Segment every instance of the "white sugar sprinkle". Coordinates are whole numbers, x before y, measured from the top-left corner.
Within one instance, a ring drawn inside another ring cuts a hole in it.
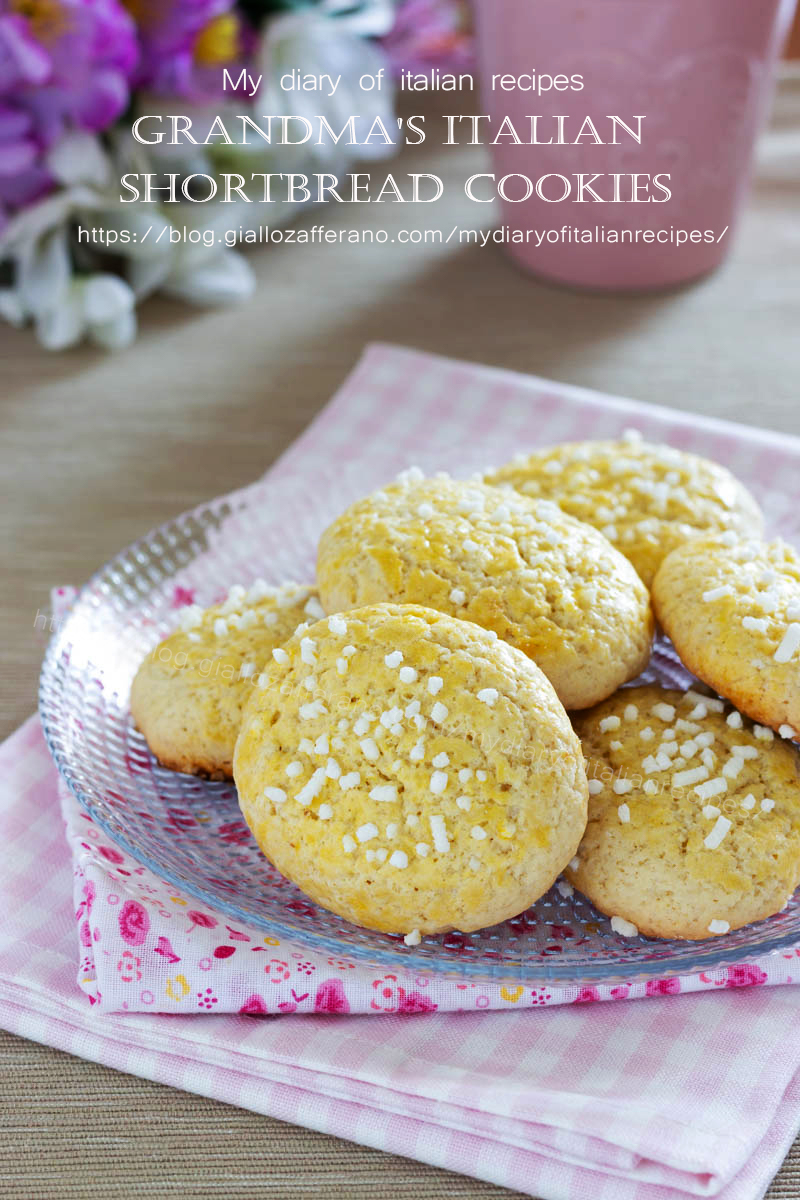
[[[302,720],[308,720],[313,719],[322,715],[327,711],[323,703],[318,700],[299,706],[299,714]]]
[[[601,781],[596,779],[592,779],[588,781],[588,789],[590,795],[596,795],[602,792],[603,788],[603,785]]]
[[[757,739],[767,741],[774,741],[774,734],[772,729],[761,725],[755,725],[753,729],[753,734]]]
[[[417,855],[422,858],[427,857],[430,851],[430,847],[427,843],[421,842],[416,844],[415,849]]]
[[[379,751],[376,742],[371,738],[365,738],[360,743],[361,750],[366,758],[371,761],[376,761],[379,757]]]
[[[730,728],[737,729],[741,729],[743,724],[741,714],[735,710],[728,714],[726,719],[726,723]]]
[[[799,735],[795,729],[790,724],[781,724],[779,727],[778,732],[781,738],[789,740],[797,739]]]
[[[333,814],[333,810],[331,805],[327,803],[323,803],[319,805],[317,812],[318,818],[324,821],[332,819]]]
[[[323,734],[316,739],[314,746],[314,750],[317,755],[327,755],[330,749],[327,735]]]
[[[612,916],[610,922],[612,930],[619,935],[626,937],[633,937],[638,935],[638,929],[636,925],[629,921],[619,916]]]
[[[701,766],[678,772],[672,776],[672,785],[677,788],[687,787],[700,783],[708,778],[709,771],[706,766]]]
[[[225,637],[228,633],[228,626],[226,622],[221,616],[215,619],[213,627],[214,634],[218,637]]]
[[[419,823],[419,818],[417,814],[413,812],[406,814],[405,820],[405,824],[411,828],[416,827]]]
[[[286,792],[282,789],[277,787],[266,787],[264,790],[264,794],[265,798],[275,804],[283,804],[287,798]]]
[[[472,839],[477,840],[482,840],[486,839],[487,835],[486,831],[480,826],[476,826],[471,829],[471,835]]]
[[[402,666],[399,672],[399,677],[402,682],[408,684],[416,682],[417,678],[417,672],[415,668],[408,666]]]
[[[745,630],[764,633],[768,630],[768,622],[766,618],[755,618],[751,616],[745,616],[742,620],[742,625]]]
[[[379,803],[388,803],[396,801],[397,797],[397,790],[395,785],[391,784],[384,784],[375,786],[370,792],[369,795],[372,800]]]
[[[484,782],[486,781],[488,777],[486,771],[479,768],[476,772],[476,777],[479,781]]]
[[[618,806],[618,816],[621,823],[630,823],[630,807],[626,804],[622,804]]]
[[[470,811],[472,804],[470,797],[463,795],[456,798],[456,806],[463,811]]]
[[[301,638],[301,660],[308,665],[316,665],[316,640],[308,637]]]
[[[652,714],[658,717],[665,722],[671,722],[675,715],[675,707],[664,702],[660,702],[651,707]]]
[[[613,731],[619,728],[621,724],[620,716],[610,715],[600,720],[599,724],[599,728],[601,732]]]
[[[432,695],[437,695],[443,687],[443,678],[436,676],[431,676],[428,681],[427,690]]]
[[[273,659],[280,665],[286,665],[289,661],[289,656],[286,651],[279,647],[273,649],[272,652]]]
[[[397,650],[385,655],[384,660],[386,666],[391,669],[395,669],[399,667],[403,661],[403,653]]]
[[[494,688],[485,688],[477,693],[477,699],[491,708],[495,703],[500,693]]]
[[[441,752],[434,757],[432,761],[435,768],[443,768],[449,765],[449,757],[447,753]]]
[[[347,632],[347,622],[340,614],[334,614],[328,618],[328,628],[331,633],[337,636],[344,636]]]
[[[356,772],[351,772],[341,776],[339,780],[339,785],[342,790],[350,790],[358,786],[360,782],[360,775]]]
[[[718,817],[720,814],[721,810],[715,806],[711,805],[705,805],[702,811],[705,818],[710,819]]]
[[[466,598],[466,594],[463,589],[455,588],[450,593],[450,599],[452,603],[458,606],[462,606],[465,602]]]
[[[639,738],[646,742],[652,741],[655,736],[654,732],[651,727],[647,726],[639,731]]]
[[[727,921],[719,919],[713,919],[708,926],[708,932],[717,935],[729,933],[730,928],[730,923]]]
[[[409,760],[416,762],[423,761],[425,755],[424,740],[420,739],[411,750],[409,753]]]
[[[357,844],[354,838],[349,834],[345,834],[342,839],[343,850],[347,853],[352,853],[357,849]]]
[[[571,884],[567,881],[563,879],[559,879],[556,883],[556,888],[560,895],[565,898],[571,898],[574,894],[574,890]]]
[[[638,708],[635,704],[630,704],[625,707],[624,714],[625,721],[634,721],[638,716]]]
[[[780,643],[773,656],[775,661],[780,664],[789,663],[800,648],[800,624],[793,623],[788,626]]]
[[[360,843],[364,843],[378,836],[379,831],[376,825],[371,822],[366,822],[356,830],[356,837]]]
[[[695,786],[694,791],[698,798],[704,801],[710,799],[727,791],[727,782],[725,778],[717,777]]]
[[[474,855],[470,857],[468,865],[472,871],[477,871],[481,868],[482,864],[480,860]]]
[[[631,781],[623,779],[616,779],[613,784],[613,790],[615,794],[620,795],[630,793],[633,789],[633,785]]]
[[[286,775],[291,778],[299,776],[303,771],[303,765],[298,761],[293,761],[288,764],[285,770]]]
[[[744,798],[741,803],[743,808],[747,810],[751,810],[755,807],[756,801],[755,796],[751,793]]]
[[[651,780],[646,780],[643,786],[644,792],[649,795],[653,795],[657,794],[658,790],[658,786],[655,781]]]
[[[437,701],[433,706],[431,713],[431,718],[435,723],[440,724],[447,718],[449,711],[447,707],[441,702]]]
[[[386,827],[386,838],[392,841],[397,835],[399,827],[397,822],[390,822]]]
[[[319,793],[324,785],[326,778],[325,768],[320,767],[315,770],[310,778],[299,792],[295,798],[298,804],[302,806],[308,806]]]
[[[767,812],[772,811],[775,806],[775,801],[770,798],[764,798],[761,802],[760,807],[762,811]]]
[[[397,869],[404,869],[408,867],[409,863],[408,857],[406,853],[400,850],[394,851],[389,859],[389,864]]]
[[[709,590],[702,594],[702,600],[705,602],[711,602],[724,597],[734,594],[734,588],[729,584],[725,584]]]
[[[429,817],[429,821],[435,848],[439,853],[446,853],[450,850],[450,845],[445,826],[444,817],[439,814],[434,814]]]
[[[438,770],[433,772],[430,781],[430,791],[434,794],[439,795],[443,793],[447,787],[448,777],[445,772]]]
[[[459,770],[458,775],[459,782],[463,784],[469,781],[473,773],[472,768],[464,767]]]
[[[411,947],[421,944],[421,935],[419,930],[415,929],[404,936],[404,945]]]
[[[326,765],[326,776],[328,779],[335,780],[341,777],[341,767],[335,759],[329,758]]]
[[[417,509],[417,515],[424,520],[427,520],[433,517],[434,513],[434,508],[429,502],[422,502]]]
[[[720,845],[733,823],[727,818],[719,815],[711,831],[704,840],[704,845],[711,850],[715,849]]]
[[[242,664],[239,674],[243,678],[250,678],[256,673],[256,665],[251,662],[246,662]]]

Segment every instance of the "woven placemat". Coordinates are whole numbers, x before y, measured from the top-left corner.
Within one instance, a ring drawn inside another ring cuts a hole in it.
[[[334,1138],[121,1073],[0,1031],[0,1200],[136,1200],[140,1197],[223,1198],[230,1200],[253,1200],[257,1197],[303,1200],[323,1196],[370,1200],[529,1200],[518,1193]],[[771,1200],[800,1200],[800,1137],[766,1195]]]

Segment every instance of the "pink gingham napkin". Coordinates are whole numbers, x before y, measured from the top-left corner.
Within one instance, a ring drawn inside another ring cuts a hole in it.
[[[797,1033],[798,992],[791,988],[738,985],[798,982],[797,954],[776,955],[744,967],[637,988],[589,991],[476,987],[377,972],[270,940],[195,904],[121,854],[68,798],[62,797],[72,859],[58,817],[58,786],[34,719],[0,749],[0,1018],[8,1029],[109,1065],[544,1197],[656,1200],[680,1194],[751,1198],[762,1194],[800,1123],[800,1038]],[[787,536],[798,535],[791,493],[800,462],[800,443],[770,434],[697,419],[507,374],[380,346],[372,348],[334,401],[275,469],[275,474],[364,453],[376,439],[396,447],[398,466],[406,465],[434,424],[459,441],[476,438],[489,460],[505,458],[517,445],[615,433],[632,422],[645,433],[720,458],[746,479],[766,503],[771,524]],[[575,1003],[644,994],[649,1002],[633,1005]],[[75,988],[76,917],[80,944],[79,988]],[[287,1013],[276,1023],[242,1014]]]

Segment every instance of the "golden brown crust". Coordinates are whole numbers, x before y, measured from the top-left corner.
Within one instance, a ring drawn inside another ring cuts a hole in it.
[[[318,549],[318,580],[323,607],[330,613],[377,602],[419,603],[488,628],[532,658],[547,675],[566,708],[585,708],[613,692],[619,685],[637,676],[648,662],[654,625],[648,593],[629,562],[595,529],[562,513],[556,506],[474,482],[459,482],[442,475],[428,480],[411,475],[354,504],[323,533]]]
[[[800,880],[800,774],[797,751],[765,728],[755,727],[717,698],[647,686],[624,689],[574,722],[582,741],[590,790],[588,825],[576,859],[565,874],[602,912],[628,920],[647,936],[701,940],[764,918],[780,910]]]
[[[233,588],[227,601],[204,611],[195,606],[182,610],[179,619],[184,626],[158,644],[142,663],[132,683],[130,701],[133,718],[159,763],[166,768],[212,780],[232,780],[233,750],[244,706],[258,677],[271,660],[273,648],[282,644],[303,620],[316,619],[321,611],[315,590],[309,586],[290,584],[278,589],[259,584],[249,590]]]
[[[235,751],[234,770],[242,811],[261,848],[278,869],[320,904],[355,923],[377,930],[404,933],[478,929],[518,914],[546,891],[572,856],[585,827],[587,789],[579,743],[549,682],[528,658],[478,626],[419,606],[376,605],[351,611],[318,623],[283,646],[287,660],[275,663],[249,703]]]
[[[783,541],[727,544],[719,539],[707,538],[687,544],[666,558],[653,584],[653,600],[660,622],[688,668],[753,719],[790,734],[791,729],[800,732],[800,645],[788,661],[780,662],[780,648],[790,628],[800,624],[800,555]]]
[[[561,444],[516,459],[487,477],[488,484],[509,485],[527,496],[551,499],[573,516],[597,527],[633,564],[649,587],[662,560],[670,551],[698,534],[731,531],[742,537],[761,537],[764,522],[758,505],[744,486],[724,467],[708,459],[665,445],[651,444],[632,434],[626,439]]]

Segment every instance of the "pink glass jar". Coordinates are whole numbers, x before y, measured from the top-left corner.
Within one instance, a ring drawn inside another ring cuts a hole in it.
[[[531,115],[540,115],[536,134],[541,142],[558,135],[557,116],[563,117],[564,144],[516,144],[507,137],[491,148],[493,180],[476,180],[475,196],[489,196],[505,176],[507,200],[499,200],[507,251],[525,268],[565,284],[596,289],[656,289],[689,281],[715,268],[727,253],[746,196],[755,141],[769,111],[775,62],[791,23],[796,0],[474,0],[484,112],[492,115],[492,138],[506,115],[523,141],[531,136]],[[583,90],[493,90],[491,76],[529,77],[533,74],[582,78]],[[615,146],[609,114],[618,116],[637,132],[636,116],[643,116],[640,145],[618,125]],[[586,188],[580,203],[577,177],[601,176],[592,186],[606,202],[596,202]],[[589,130],[577,145],[570,143],[588,115],[605,144],[598,144]],[[639,202],[631,203],[631,175],[639,175]],[[553,176],[527,199],[518,200],[544,175]],[[564,201],[552,202],[567,189],[558,175],[568,179],[573,189]],[[668,201],[653,179],[656,175],[672,194]],[[618,194],[627,202],[614,201],[614,174],[620,177]]]

